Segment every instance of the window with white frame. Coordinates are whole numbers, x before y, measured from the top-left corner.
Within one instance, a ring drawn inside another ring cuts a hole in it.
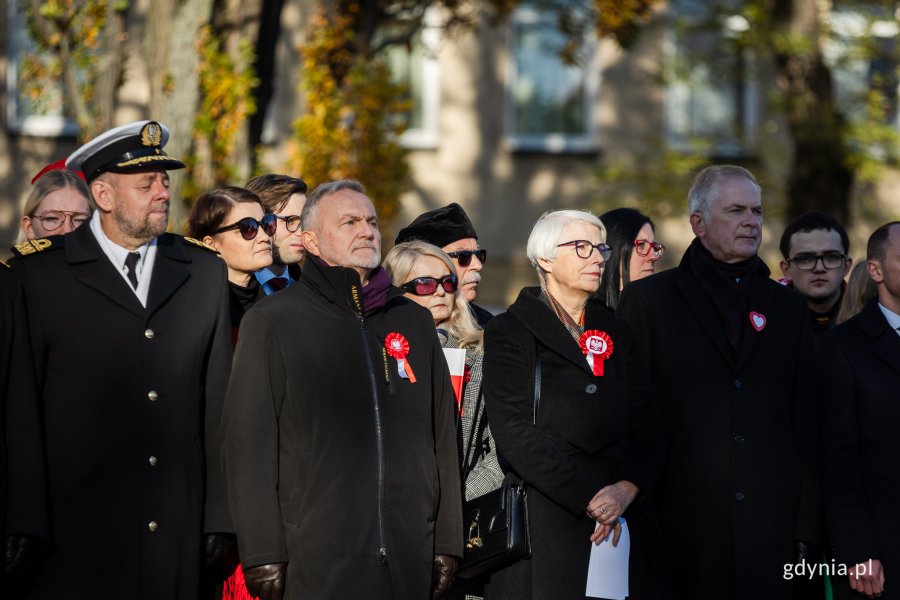
[[[21,63],[28,54],[40,60],[35,51],[35,44],[29,35],[20,2],[11,0],[6,3],[7,9],[7,42],[6,103],[7,127],[10,131],[28,135],[53,137],[77,135],[78,125],[64,116],[62,84],[44,86],[39,97],[30,97],[26,94],[20,81]]]
[[[597,147],[593,114],[598,95],[600,80],[596,38],[592,33],[585,36],[575,54],[575,60],[564,60],[563,51],[568,39],[559,31],[556,14],[526,2],[516,8],[511,20],[511,35],[507,103],[507,145],[514,150],[557,152],[595,151]]]
[[[685,150],[701,148],[721,156],[741,156],[753,151],[760,112],[759,86],[752,54],[738,42],[738,38],[750,25],[743,16],[723,10],[716,14],[710,14],[705,3],[698,0],[675,0],[670,4],[671,18],[665,44],[667,59],[665,101],[665,119],[667,140],[671,148]]]
[[[435,148],[439,142],[438,119],[440,100],[440,71],[437,58],[438,45],[440,40],[441,23],[437,11],[430,10],[426,13],[424,27],[415,37],[409,47],[393,46],[388,49],[388,60],[394,81],[403,84],[408,91],[411,105],[407,130],[403,134],[400,139],[401,144],[408,148],[419,149]]]

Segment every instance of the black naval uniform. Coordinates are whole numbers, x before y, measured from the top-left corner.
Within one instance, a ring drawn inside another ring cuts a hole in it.
[[[85,226],[67,235],[38,240],[33,252],[10,261],[25,293],[27,314],[44,417],[50,503],[50,556],[29,598],[91,598],[168,599],[198,598],[204,532],[230,532],[219,458],[219,422],[232,356],[225,264],[211,252],[170,233],[160,235],[146,309],[100,247],[90,227]]]

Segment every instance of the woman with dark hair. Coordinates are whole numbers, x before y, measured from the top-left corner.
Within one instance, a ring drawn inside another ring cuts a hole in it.
[[[265,214],[260,199],[255,193],[243,188],[229,186],[205,192],[198,198],[192,208],[188,222],[188,236],[201,241],[217,250],[227,266],[228,273],[233,342],[236,346],[240,322],[244,314],[265,294],[254,273],[272,263],[272,248],[271,237],[275,232],[277,220],[274,214]],[[222,560],[224,565],[223,572],[213,574],[208,597],[217,600],[250,600],[237,554],[235,544]]]
[[[188,220],[188,235],[214,248],[227,264],[233,337],[236,344],[239,323],[245,312],[264,294],[253,273],[272,263],[272,247],[270,237],[274,234],[277,221],[274,215],[264,213],[259,197],[251,191],[242,188],[229,186],[205,192],[195,202]]]
[[[603,272],[598,295],[599,299],[611,310],[615,310],[622,289],[629,283],[653,274],[655,270],[655,264],[665,251],[665,245],[655,241],[654,226],[650,218],[639,211],[631,208],[618,208],[605,213],[599,217],[607,232],[607,242],[613,251]]]

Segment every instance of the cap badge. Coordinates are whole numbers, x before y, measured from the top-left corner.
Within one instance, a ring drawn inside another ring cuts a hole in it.
[[[142,128],[140,133],[142,145],[150,147],[154,146],[158,147],[161,143],[162,137],[162,131],[160,125],[153,121],[149,122]]]

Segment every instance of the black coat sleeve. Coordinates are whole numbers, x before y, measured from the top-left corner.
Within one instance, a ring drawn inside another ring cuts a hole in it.
[[[844,348],[832,331],[820,337],[817,344],[817,361],[823,381],[823,431],[824,445],[823,462],[827,467],[824,478],[824,498],[828,528],[832,541],[837,546],[841,563],[853,565],[881,556],[875,532],[876,524],[869,513],[865,496],[859,452],[858,394],[853,381],[852,369]]]
[[[250,310],[242,321],[223,413],[223,453],[228,502],[238,539],[239,551],[243,567],[289,561],[278,494],[279,452],[279,414],[284,395],[285,361],[279,347],[271,342],[273,332],[277,326],[258,310]]]
[[[229,299],[225,265],[223,261],[220,266],[222,273],[218,314],[214,333],[210,342],[209,353],[205,373],[205,417],[204,430],[205,456],[207,468],[204,520],[204,531],[211,533],[233,532],[233,527],[228,510],[224,480],[222,470],[222,448],[221,419],[232,361],[232,342],[229,306]]]
[[[435,450],[440,486],[440,498],[435,527],[435,554],[441,554],[462,557],[463,534],[460,473],[459,469],[455,417],[455,397],[450,378],[448,367],[437,337],[435,335],[432,352],[434,424]]]

